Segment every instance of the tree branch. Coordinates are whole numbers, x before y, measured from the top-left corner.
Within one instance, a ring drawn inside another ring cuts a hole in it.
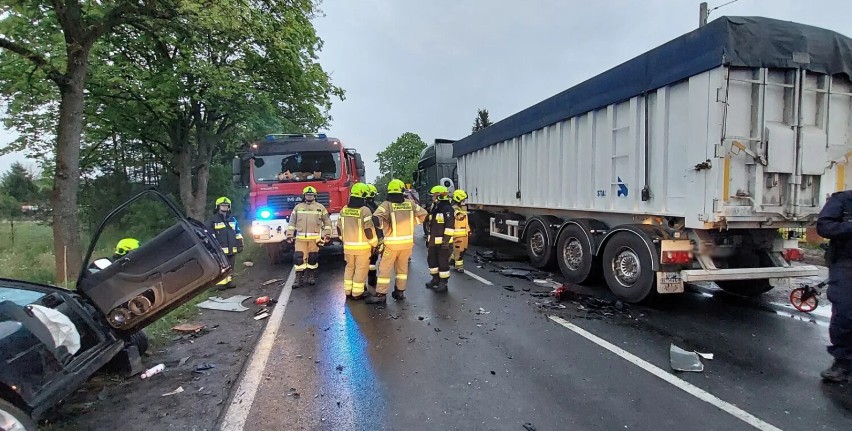
[[[31,62],[44,71],[49,79],[61,87],[67,84],[67,77],[55,68],[43,57],[25,46],[22,45],[0,36],[0,47],[9,51],[17,54]]]

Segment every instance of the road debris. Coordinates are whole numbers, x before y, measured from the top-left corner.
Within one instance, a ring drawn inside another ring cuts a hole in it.
[[[526,253],[521,254],[519,253],[512,254],[503,252],[499,252],[491,250],[486,251],[476,251],[477,259],[483,262],[502,261],[525,261],[528,257]]]
[[[242,302],[250,298],[250,296],[240,295],[236,295],[229,298],[213,297],[208,298],[207,300],[196,305],[198,308],[225,311],[240,312],[247,311],[249,308],[242,306]]]
[[[276,279],[271,279],[266,281],[261,284],[262,286],[266,286],[277,282],[283,281],[285,280],[281,279],[275,278]]]
[[[485,315],[490,314],[490,312],[485,310],[484,308],[480,307],[477,312],[476,314],[479,315]]]
[[[713,360],[714,358],[714,354],[712,353],[703,353],[696,351],[694,352],[704,359],[709,360]]]
[[[342,365],[337,365],[336,370],[340,372],[342,372],[343,371],[345,367]]]
[[[256,305],[265,306],[275,305],[277,302],[277,300],[273,299],[268,296],[262,296],[255,299],[255,303]]]
[[[434,330],[436,332],[441,332],[441,329],[437,327],[435,327]]]
[[[191,357],[192,356],[188,356],[180,359],[178,366],[183,366]]]
[[[262,309],[255,313],[254,320],[261,320],[269,317],[270,313],[266,309]]]
[[[208,363],[201,363],[196,366],[194,371],[192,373],[203,374],[203,371],[205,371],[213,369],[217,366],[216,365]]]
[[[142,373],[140,376],[141,379],[145,379],[157,374],[161,373],[165,368],[165,364],[159,364]]]
[[[702,372],[704,368],[699,356],[696,352],[687,351],[678,347],[671,343],[670,348],[670,363],[672,368],[677,371],[692,372]]]
[[[174,326],[172,329],[172,331],[180,333],[189,334],[197,333],[206,328],[206,325],[197,323],[184,323]]]
[[[255,264],[251,261],[246,261],[242,264],[246,267],[253,267],[254,265]]]
[[[414,343],[416,339],[416,337],[408,337],[408,343]]]
[[[530,423],[525,423],[521,426],[527,431],[537,431],[537,428],[533,425]]]
[[[181,385],[178,388],[171,392],[165,393],[160,396],[164,397],[174,395],[184,392],[184,390]]]

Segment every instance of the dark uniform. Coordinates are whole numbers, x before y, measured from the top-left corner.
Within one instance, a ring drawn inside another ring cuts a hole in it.
[[[834,193],[828,200],[820,213],[817,223],[817,231],[819,235],[831,241],[826,255],[829,268],[829,279],[827,297],[832,304],[832,313],[829,329],[830,345],[827,350],[834,358],[834,363],[831,368],[822,372],[823,379],[832,382],[846,382],[852,375],[852,190]]]
[[[235,264],[236,254],[243,251],[244,244],[242,234],[236,218],[232,215],[230,211],[223,213],[217,210],[206,223],[207,228],[211,231],[219,243],[224,253],[227,257],[232,268],[234,268]],[[218,285],[225,285],[233,288],[232,277],[230,273],[229,275],[218,283]]]
[[[369,286],[376,287],[377,283],[377,263],[382,250],[381,247],[377,247],[370,256],[369,265],[369,269],[367,277],[367,283]],[[368,209],[373,213],[378,209],[378,205],[375,201],[375,195],[372,194],[366,198],[365,203]],[[380,245],[384,237],[382,230],[375,227],[375,231],[379,240]]]
[[[427,260],[432,280],[427,284],[427,288],[442,292],[447,290],[447,283],[450,276],[449,260],[452,254],[454,232],[454,210],[449,200],[438,200],[432,207],[429,213],[429,234],[427,240]]]

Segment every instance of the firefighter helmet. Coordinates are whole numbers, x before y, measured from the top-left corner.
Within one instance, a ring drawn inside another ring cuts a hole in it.
[[[394,179],[389,182],[387,189],[388,194],[399,194],[403,193],[403,190],[405,185],[402,181],[397,179]]]
[[[115,254],[119,256],[123,256],[129,252],[139,247],[139,241],[133,238],[124,238],[117,243],[115,250]]]
[[[217,207],[221,205],[226,205],[231,206],[231,201],[229,198],[225,197],[218,197],[220,198],[216,199],[215,204]]]
[[[375,185],[371,184],[367,184],[367,186],[369,190],[368,197],[372,198],[377,196],[378,192],[378,190]]]
[[[312,193],[310,194],[315,194],[317,193],[316,189],[312,186],[308,186],[303,189],[303,194],[307,194]]]
[[[359,182],[354,184],[351,188],[350,192],[350,196],[358,198],[366,198],[369,194],[370,191],[367,185]]]
[[[464,190],[460,189],[457,189],[453,192],[452,197],[453,201],[460,203],[467,199],[469,197],[468,196]]]

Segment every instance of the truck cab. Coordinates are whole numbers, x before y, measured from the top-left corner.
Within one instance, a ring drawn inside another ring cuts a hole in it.
[[[255,242],[265,246],[273,262],[277,262],[283,252],[289,251],[285,238],[290,215],[295,206],[302,201],[302,190],[309,185],[317,190],[317,202],[325,206],[332,220],[333,240],[337,241],[336,226],[340,211],[348,202],[350,185],[364,180],[365,168],[360,154],[353,149],[347,149],[339,139],[329,137],[324,134],[271,134],[263,140],[251,143],[247,151],[234,160],[233,168],[234,182],[249,188],[248,216],[251,221],[250,235]]]
[[[429,196],[431,187],[438,184],[443,179],[449,179],[453,184],[442,184],[451,188],[458,185],[458,176],[456,160],[453,156],[453,146],[454,140],[444,139],[435,139],[434,144],[424,148],[419,157],[417,171],[412,174],[414,181],[413,186],[422,199]]]

